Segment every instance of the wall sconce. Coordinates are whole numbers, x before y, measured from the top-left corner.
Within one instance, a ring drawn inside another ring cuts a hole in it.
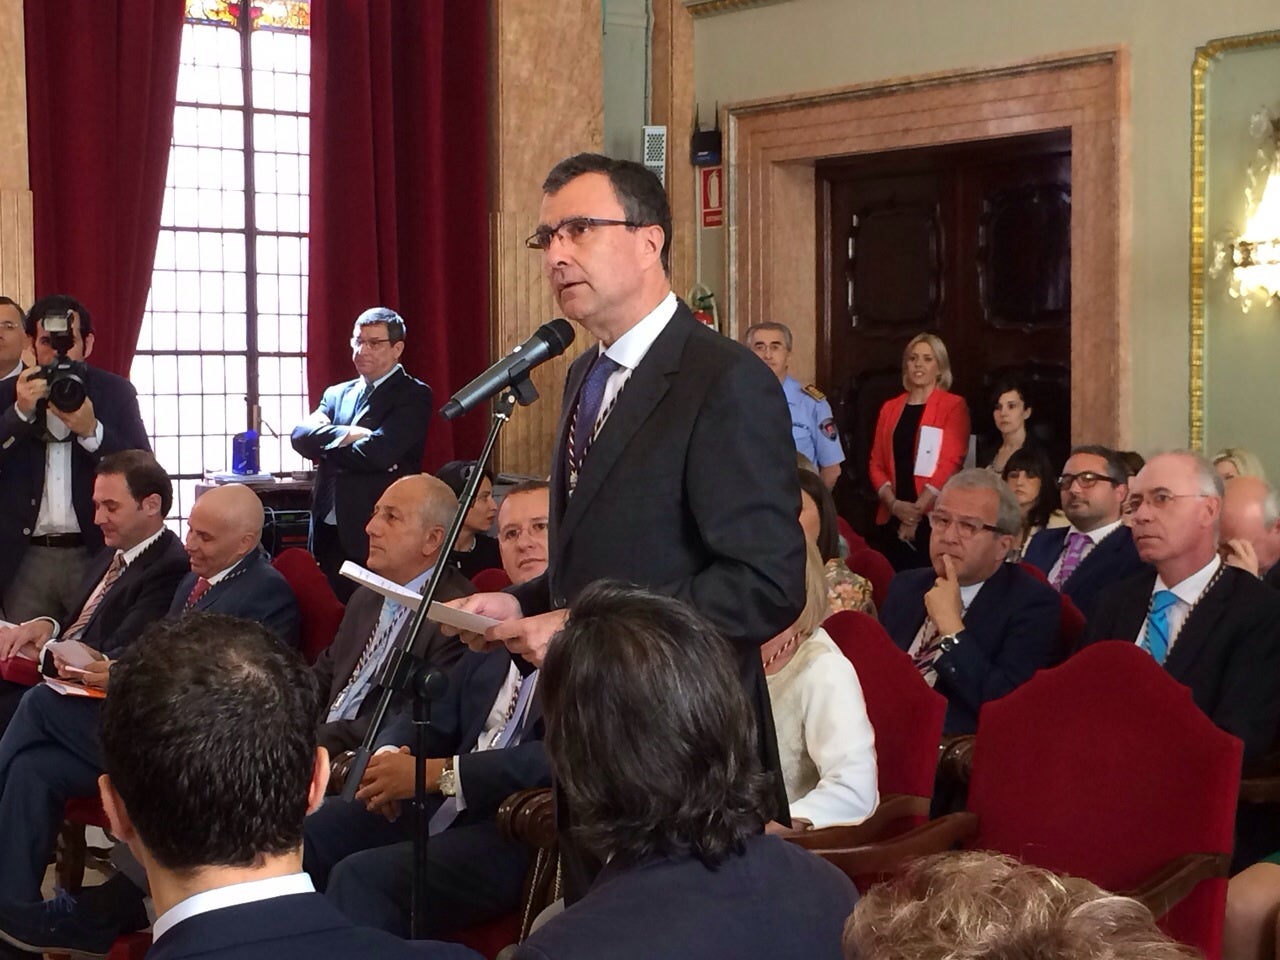
[[[1246,208],[1245,228],[1240,233],[1215,242],[1211,275],[1215,278],[1227,276],[1229,280],[1228,291],[1231,297],[1240,301],[1242,311],[1247,313],[1256,301],[1268,306],[1280,298],[1280,117],[1264,108],[1251,119],[1251,134],[1264,142],[1248,172],[1248,185],[1245,190]]]

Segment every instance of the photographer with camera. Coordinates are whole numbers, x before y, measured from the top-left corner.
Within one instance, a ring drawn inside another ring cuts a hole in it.
[[[33,342],[36,365],[0,383],[0,526],[0,587],[6,619],[18,623],[41,615],[61,619],[69,613],[89,558],[103,547],[103,535],[94,522],[93,484],[96,464],[105,455],[127,449],[151,450],[139,410],[136,391],[126,379],[85,364],[95,343],[91,318],[84,306],[68,295],[53,295],[37,301],[24,319],[25,332]]]

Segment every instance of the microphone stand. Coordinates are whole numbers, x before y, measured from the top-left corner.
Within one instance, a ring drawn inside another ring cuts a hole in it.
[[[427,666],[414,651],[445,570],[448,557],[460,533],[464,520],[474,501],[487,463],[502,427],[509,421],[516,405],[528,406],[539,397],[528,375],[501,393],[495,401],[490,428],[480,455],[460,497],[458,509],[442,543],[435,566],[410,627],[400,644],[392,650],[376,682],[382,689],[363,741],[355,753],[348,771],[341,796],[347,802],[353,801],[394,697],[402,691],[414,699],[413,718],[415,733],[415,785],[413,839],[414,854],[411,893],[411,939],[426,939],[426,911],[428,832],[427,802],[424,764],[430,720],[430,703],[447,692],[449,680],[443,672]]]

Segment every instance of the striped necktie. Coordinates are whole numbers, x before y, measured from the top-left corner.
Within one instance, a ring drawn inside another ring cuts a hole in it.
[[[569,460],[569,473],[574,482],[570,485],[576,485],[576,479],[597,432],[596,428],[608,379],[621,366],[605,354],[599,354],[587,375],[579,392],[576,411],[570,425],[567,449]]]
[[[105,596],[126,569],[123,552],[117,551],[98,585],[85,603],[78,617],[65,632],[62,638],[68,640],[78,640],[84,633]]]

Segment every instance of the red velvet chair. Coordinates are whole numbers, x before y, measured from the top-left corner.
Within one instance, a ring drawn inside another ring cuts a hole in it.
[[[471,581],[477,592],[498,592],[511,585],[510,579],[502,568],[489,568],[478,572],[471,577]]]
[[[849,556],[845,558],[846,564],[851,571],[867,579],[872,584],[873,596],[877,611],[883,607],[891,581],[895,572],[887,558],[880,552],[869,546],[864,546],[850,552]]]
[[[1220,957],[1226,886],[1241,769],[1242,743],[1219,729],[1195,706],[1186,687],[1173,680],[1150,656],[1128,641],[1092,644],[1060,666],[1040,672],[1012,693],[983,707],[973,747],[968,812],[941,818],[887,843],[845,852],[847,869],[888,871],[907,857],[964,843],[969,848],[996,850],[1060,873],[1082,876],[1109,890],[1128,892],[1146,903],[1170,935],[1203,951],[1210,960]]]
[[[850,553],[852,553],[868,546],[867,541],[863,537],[856,533],[844,518],[837,515],[836,519],[838,532],[840,536],[844,539]]]
[[[1060,596],[1060,609],[1059,632],[1061,660],[1064,660],[1076,650],[1084,634],[1087,619],[1069,596],[1062,592]],[[1035,566],[1024,561],[1019,564],[1020,568],[1046,584],[1050,584],[1047,574]]]
[[[273,566],[282,574],[293,590],[298,602],[301,622],[302,653],[309,664],[314,662],[333,640],[344,613],[344,606],[333,591],[325,575],[309,552],[300,548],[287,548],[273,560]]]

